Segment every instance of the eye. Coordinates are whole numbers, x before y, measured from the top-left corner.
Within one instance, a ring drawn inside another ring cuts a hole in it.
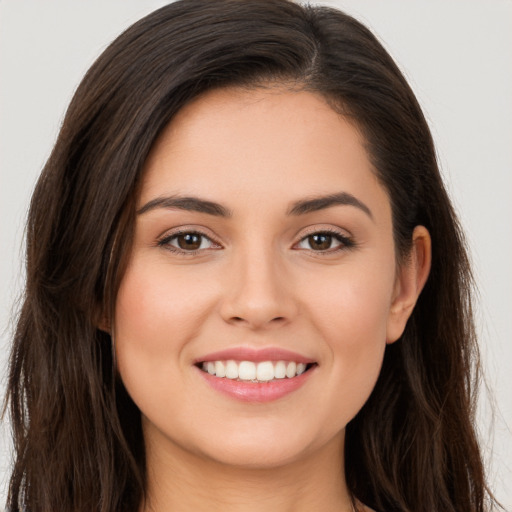
[[[319,252],[334,252],[341,249],[351,247],[355,244],[347,237],[339,233],[335,232],[322,231],[313,233],[310,234],[300,240],[296,247],[300,249],[304,249]]]
[[[201,233],[193,231],[182,231],[184,232],[175,233],[163,239],[157,244],[175,252],[188,253],[194,253],[194,252],[207,249],[220,248],[220,246],[214,242],[207,236]]]

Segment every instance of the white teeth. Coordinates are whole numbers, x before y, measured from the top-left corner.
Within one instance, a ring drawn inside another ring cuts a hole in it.
[[[257,372],[255,363],[248,361],[241,361],[238,367],[238,377],[242,380],[255,380],[256,378]]]
[[[272,362],[268,361],[258,363],[256,373],[257,380],[262,381],[269,381],[274,379],[274,366]]]
[[[238,365],[235,361],[231,360],[228,360],[226,364],[226,371],[225,376],[230,379],[237,379],[239,375],[238,369]]]
[[[305,372],[307,365],[304,363],[298,363],[291,361],[265,361],[256,363],[251,361],[239,361],[229,360],[227,361],[213,361],[203,362],[201,368],[206,372],[221,378],[223,377],[234,380],[261,382],[267,382],[276,379],[292,378]]]
[[[285,378],[286,376],[286,363],[283,361],[278,361],[275,366],[274,369],[274,374],[275,378],[280,379]]]
[[[291,378],[295,376],[296,374],[296,363],[294,362],[289,362],[286,369],[286,376],[289,378]]]
[[[226,373],[226,369],[224,363],[221,361],[216,361],[215,364],[215,375],[219,377],[225,377]]]

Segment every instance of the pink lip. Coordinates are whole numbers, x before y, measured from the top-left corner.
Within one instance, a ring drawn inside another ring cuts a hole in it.
[[[246,347],[236,347],[204,355],[193,362],[199,374],[213,389],[238,400],[248,402],[269,402],[283,397],[297,390],[306,383],[316,367],[311,368],[301,375],[291,378],[276,379],[269,382],[258,383],[247,382],[213,376],[199,368],[200,363],[211,361],[224,361],[228,360],[261,362],[262,361],[293,361],[299,363],[316,363],[313,359],[306,357],[295,352],[275,347],[257,349]]]
[[[272,347],[257,349],[246,347],[236,347],[212,353],[196,359],[193,364],[211,361],[221,360],[250,361],[256,362],[267,361],[293,361],[306,364],[315,362],[314,360],[303,356],[294,352],[276,347]]]
[[[268,402],[276,400],[285,396],[297,390],[306,383],[309,378],[314,372],[316,367],[310,369],[298,376],[292,378],[276,379],[269,382],[261,383],[246,382],[224,378],[219,378],[201,370],[196,367],[201,377],[214,389],[224,394],[241,401],[248,402]]]

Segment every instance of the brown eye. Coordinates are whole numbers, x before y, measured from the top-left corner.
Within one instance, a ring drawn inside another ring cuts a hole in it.
[[[300,240],[300,242],[294,247],[297,249],[305,249],[309,251],[331,253],[355,246],[354,245],[353,241],[340,233],[323,232],[319,231],[306,236]]]
[[[332,242],[332,235],[327,234],[323,233],[314,234],[307,237],[309,245],[312,250],[326,250],[331,248]]]
[[[185,234],[178,235],[175,239],[179,248],[185,250],[198,250],[201,246],[202,240],[202,236],[198,234],[194,233],[187,233]]]
[[[219,248],[219,246],[208,237],[202,233],[190,231],[192,232],[183,232],[172,235],[160,241],[159,245],[167,248],[172,251],[186,253],[193,253],[200,250]]]

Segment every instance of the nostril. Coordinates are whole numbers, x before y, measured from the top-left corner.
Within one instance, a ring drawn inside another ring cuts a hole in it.
[[[228,314],[222,316],[226,322],[230,323],[234,326],[246,326],[252,329],[262,328],[266,325],[268,327],[276,327],[284,325],[288,322],[289,319],[287,315],[274,316],[274,313],[278,313],[278,311],[267,311],[256,308],[251,309],[247,307],[248,311],[236,311],[237,315],[230,314],[231,312],[227,311]]]

